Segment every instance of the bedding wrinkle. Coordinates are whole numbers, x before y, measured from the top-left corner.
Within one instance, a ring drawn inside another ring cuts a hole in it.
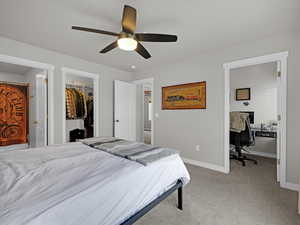
[[[140,164],[102,151],[96,150],[84,144],[79,143],[51,146],[45,148],[25,150],[0,152],[0,225],[7,225],[110,225],[119,224],[154,199],[165,190],[167,186],[182,178],[185,185],[189,180],[189,176],[185,167],[178,155],[167,157],[146,167]]]
[[[4,171],[0,173],[0,181],[6,181],[0,183],[0,196],[5,192],[7,192],[13,187],[16,182],[16,180],[19,175],[19,173],[17,169],[13,167],[13,166],[11,163],[3,161],[0,160],[0,171]]]
[[[59,204],[63,203],[68,200],[68,201],[72,201],[72,198],[82,194],[83,196],[81,197],[84,197],[85,192],[89,189],[94,187],[96,185],[104,185],[106,181],[112,178],[107,178],[105,179],[100,181],[98,180],[88,186],[84,189],[74,193],[74,194],[67,197],[63,199],[62,199],[49,207],[40,212],[39,214],[35,215],[35,217],[27,221],[28,224],[32,219],[36,219],[37,218],[48,210],[50,210],[54,207],[58,206]],[[78,217],[78,222],[83,218],[87,218],[88,215],[84,214],[81,219],[79,218]],[[88,178],[92,178],[97,177],[97,174],[95,174],[91,176],[88,176]],[[75,185],[80,184],[81,181],[76,182],[78,183],[73,183],[72,186]],[[71,187],[69,187],[64,190],[67,190],[68,188],[71,189]],[[103,204],[105,203],[101,202],[99,203]],[[86,224],[84,223],[78,223],[81,224]],[[112,194],[114,193],[109,193]],[[95,210],[98,208],[94,209]]]
[[[65,186],[61,187],[62,191],[57,192],[56,190],[52,190],[54,186],[43,186],[43,183],[37,183],[41,179],[40,174],[47,177],[47,179],[55,179],[53,183],[58,183],[64,177],[69,177],[73,175],[68,174],[73,165],[74,168],[72,172],[76,174],[77,170],[82,172],[81,168],[87,167],[90,162],[86,160],[87,164],[86,165],[84,158],[80,157],[81,163],[77,165],[72,161],[68,161],[72,158],[78,157],[78,155],[74,156],[65,158],[67,159],[57,160],[50,160],[47,164],[46,162],[44,167],[29,171],[31,172],[28,175],[29,179],[33,178],[37,180],[35,183],[36,187],[38,187],[38,194],[34,188],[33,193],[36,196],[32,196],[33,200],[38,200],[42,198],[48,193],[53,193],[50,195],[46,195],[48,198],[43,200],[51,199],[57,195],[64,195],[64,192],[68,192],[74,187],[81,183],[81,180],[76,180],[72,183],[70,183]],[[51,208],[56,206],[62,202],[73,197],[74,196],[80,194],[83,190],[74,191],[74,194],[67,196],[56,203],[47,208],[40,213],[44,213],[47,210],[51,209]],[[48,168],[56,168],[62,163],[66,166],[67,162],[71,162],[69,166],[65,167],[61,170],[59,174],[55,173],[55,169],[54,171]],[[19,196],[17,200],[21,200],[32,193],[29,191],[24,194]],[[100,174],[89,175],[88,173],[84,175],[86,179],[97,177]],[[100,181],[96,181],[90,185],[90,187],[97,184],[106,182],[105,178],[104,180]],[[24,202],[22,207],[26,207],[27,204],[30,204],[30,202]],[[51,176],[51,172],[54,172],[54,177]],[[100,172],[101,174],[106,172],[105,170]],[[98,152],[93,152],[93,154],[98,154]],[[96,168],[91,172],[97,171]],[[21,178],[25,179],[26,175]],[[33,183],[29,180],[29,184]],[[89,188],[89,187],[85,187],[85,190]],[[90,157],[85,158],[90,160]],[[30,190],[30,187],[25,188]],[[37,216],[39,215],[34,215]]]

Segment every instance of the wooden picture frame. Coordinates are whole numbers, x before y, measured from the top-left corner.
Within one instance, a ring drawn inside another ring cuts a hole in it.
[[[165,110],[191,109],[206,109],[206,81],[202,81],[200,82],[190,83],[170,86],[162,87],[162,109]]]
[[[251,89],[249,88],[238,88],[240,89],[236,89],[236,101],[247,101],[251,99]]]

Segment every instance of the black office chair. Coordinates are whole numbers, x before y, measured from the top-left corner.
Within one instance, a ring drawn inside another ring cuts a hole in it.
[[[245,121],[246,125],[246,129],[245,130],[240,132],[241,133],[230,131],[230,144],[234,145],[234,153],[232,150],[230,154],[230,159],[238,160],[238,161],[242,162],[242,165],[245,166],[246,164],[245,160],[254,162],[254,164],[257,164],[257,161],[254,159],[248,158],[242,151],[250,152],[244,148],[249,146],[254,145],[254,137],[252,133],[250,127],[250,123],[249,118],[248,116],[247,121]]]

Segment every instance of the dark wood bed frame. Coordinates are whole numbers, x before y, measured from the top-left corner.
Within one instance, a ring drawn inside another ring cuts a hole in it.
[[[161,195],[157,198],[155,199],[139,211],[130,217],[122,223],[119,225],[131,225],[133,224],[139,219],[147,213],[153,208],[166,198],[171,194],[177,190],[178,190],[178,209],[183,210],[183,189],[182,191],[183,186],[183,182],[180,180],[178,180],[175,185]]]

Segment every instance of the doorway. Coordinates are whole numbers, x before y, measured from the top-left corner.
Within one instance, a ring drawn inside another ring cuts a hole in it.
[[[54,84],[54,71],[55,67],[52,65],[26,59],[7,55],[0,55],[0,63],[4,63],[11,64],[17,66],[22,66],[44,71],[43,77],[45,74],[47,77],[45,81],[46,81],[47,85],[46,96],[47,94],[47,101],[46,118],[48,118],[44,121],[47,123],[47,135],[45,136],[45,140],[47,137],[46,145],[50,145],[54,144],[54,111],[53,106],[54,98],[53,100]]]
[[[80,139],[95,137],[99,136],[99,75],[76,70],[68,68],[62,68],[62,92],[65,104],[63,104],[63,120],[62,127],[63,143],[70,142],[74,142]]]
[[[0,149],[21,149],[42,147],[48,145],[51,132],[49,134],[48,115],[48,70],[29,66],[35,63],[24,61],[20,64],[16,63],[23,61],[19,59],[7,56],[3,56],[3,60],[0,64],[0,97],[1,101],[0,108]],[[11,61],[15,63],[10,63]]]
[[[143,107],[143,118],[144,122],[143,137],[143,142],[146,144],[152,144],[152,110],[153,106],[152,99],[152,85],[151,83],[147,83],[143,85],[144,102]]]
[[[154,112],[154,79],[152,78],[147,78],[149,79],[137,80],[133,82],[137,85],[137,123],[138,141],[144,142],[145,144],[149,144],[153,145],[154,143],[154,122],[153,118]]]
[[[286,103],[287,81],[287,62],[288,52],[283,52],[281,53],[273,54],[236,61],[224,64],[225,76],[225,90],[224,97],[225,95],[224,114],[224,147],[225,151],[224,164],[225,170],[228,174],[230,171],[230,144],[229,140],[230,134],[230,89],[231,91],[230,82],[230,76],[233,70],[239,68],[243,68],[248,66],[252,66],[259,65],[267,63],[276,63],[277,83],[277,91],[276,95],[277,99],[277,113],[276,120],[277,118],[276,145],[276,153],[277,175],[277,179],[282,187],[286,187]]]

